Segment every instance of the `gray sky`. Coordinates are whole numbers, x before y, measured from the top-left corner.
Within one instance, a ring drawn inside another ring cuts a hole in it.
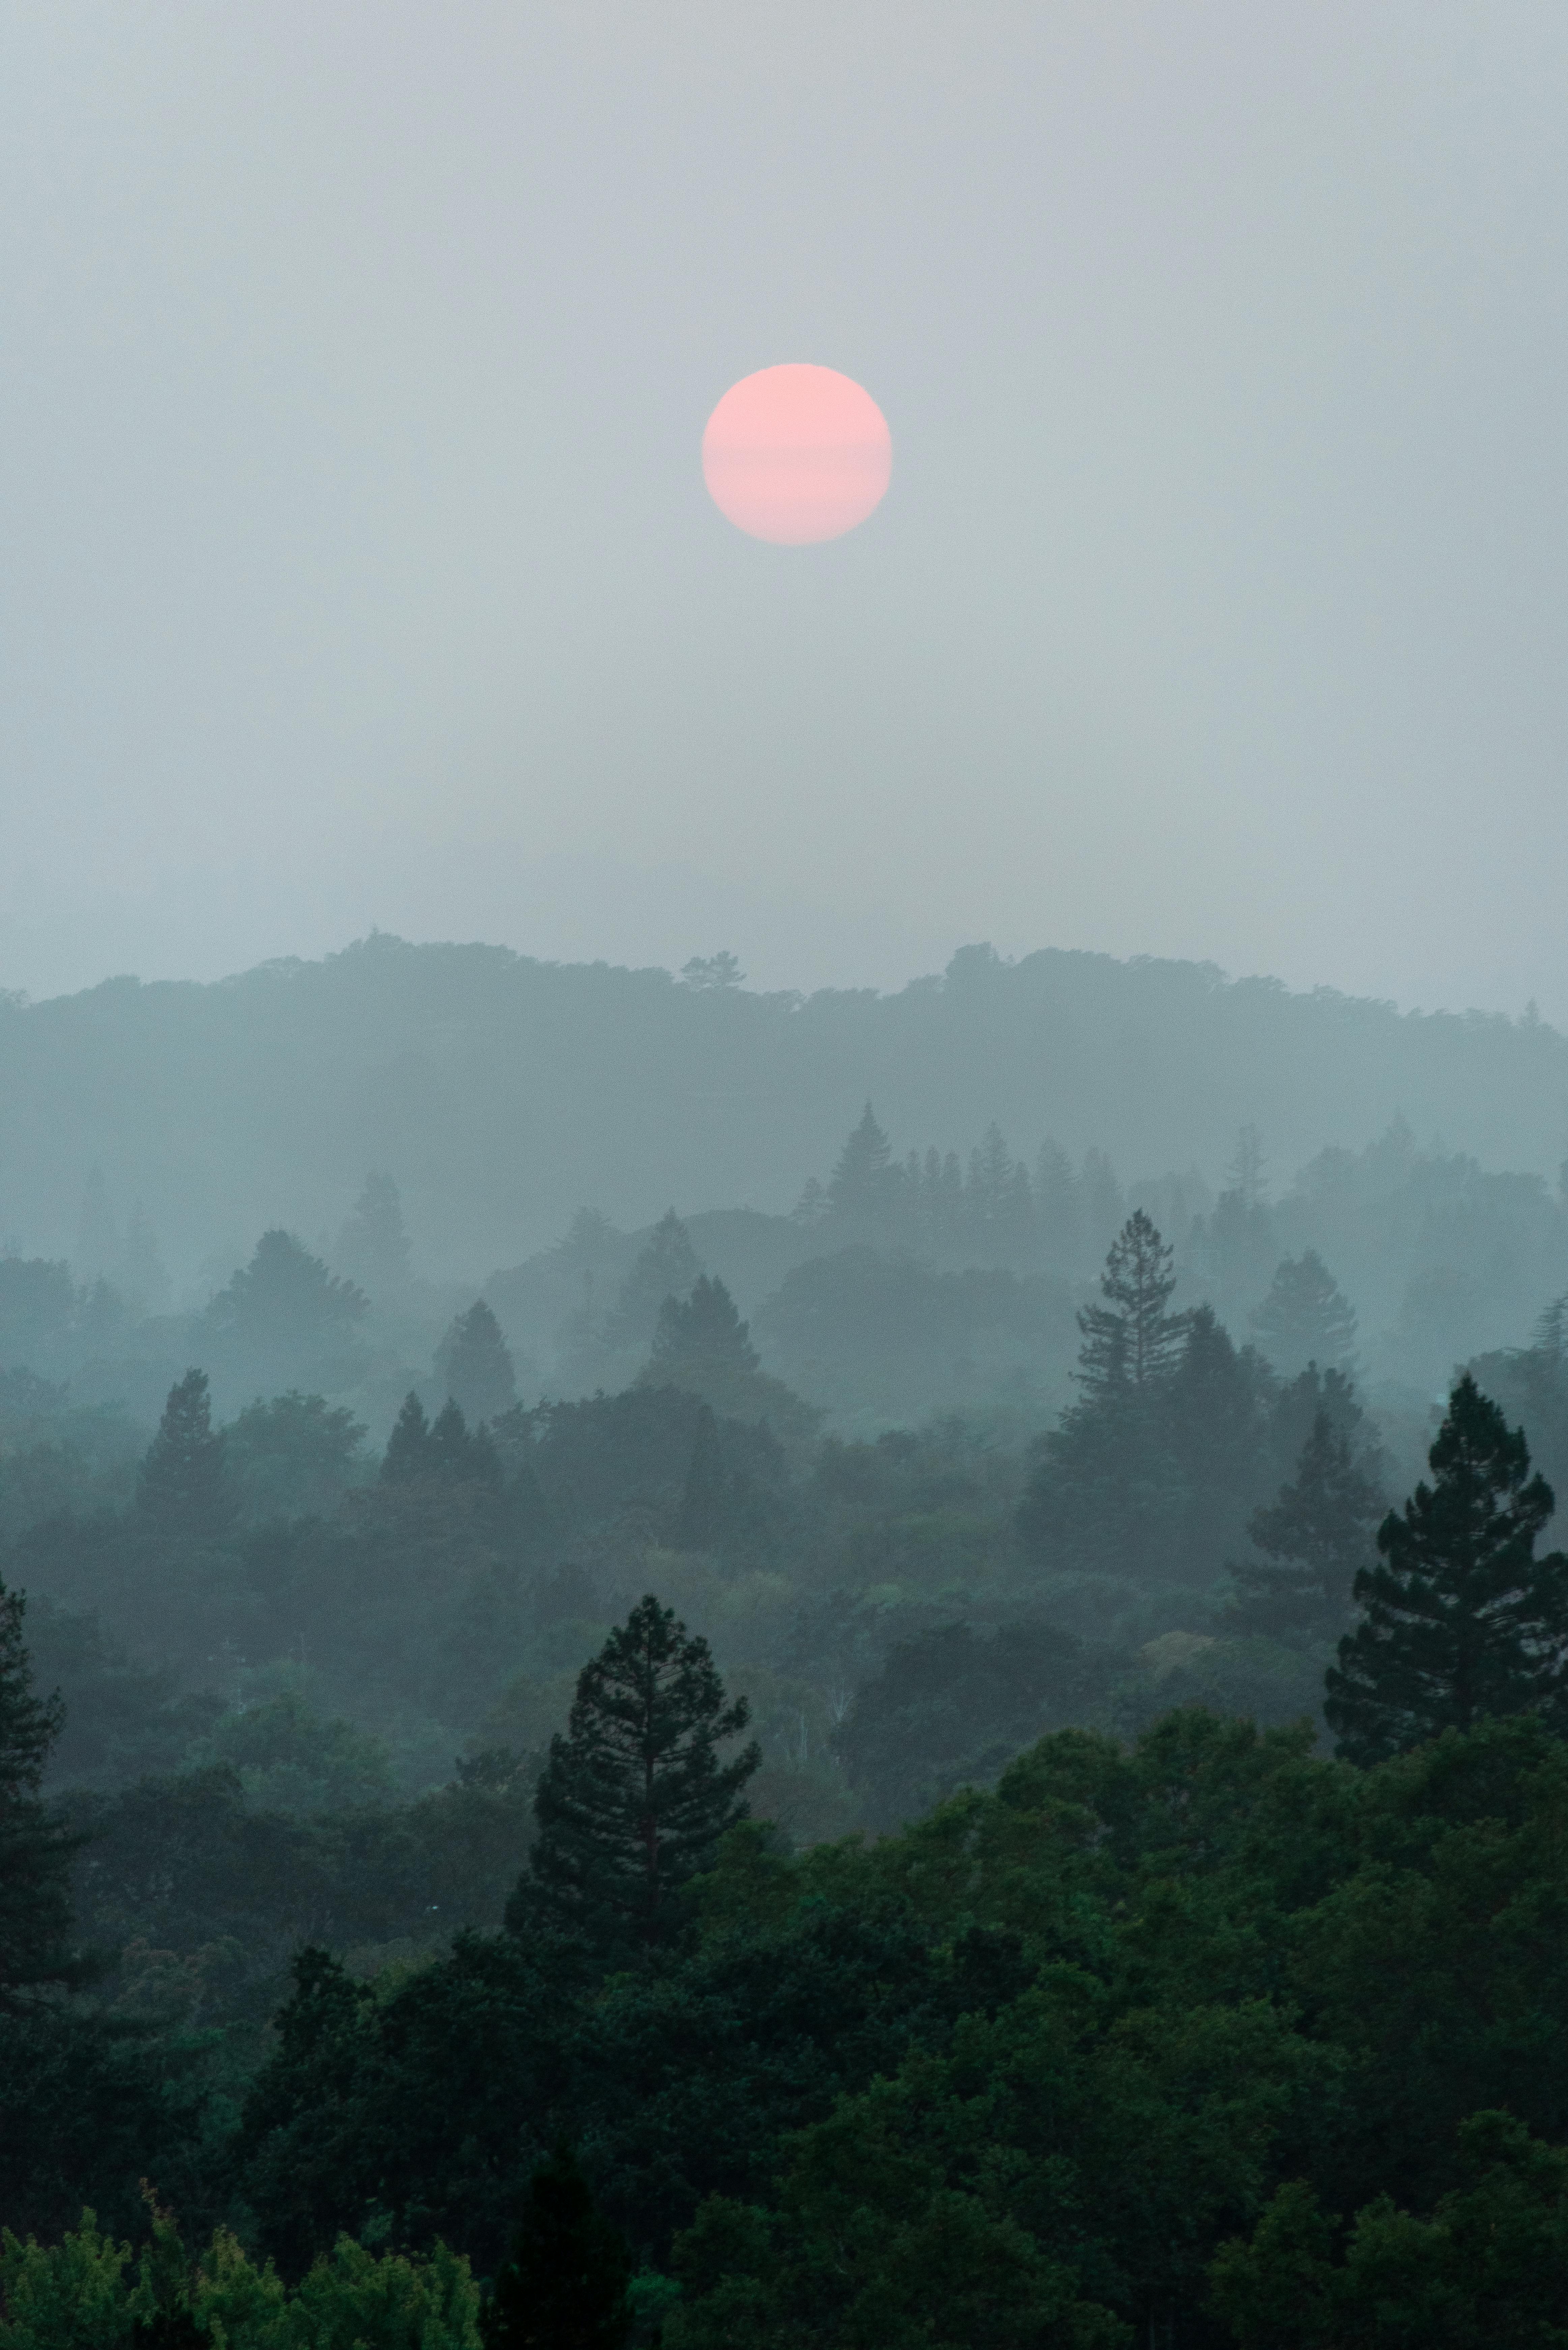
[[[1185,955],[1402,1000],[1567,1014],[1564,619],[1568,12],[1558,5],[92,5],[38,0],[0,15],[0,982],[44,994],[122,971],[194,977],[337,946],[378,923],[412,937],[486,937],[541,954],[671,962],[729,945],[763,984],[897,983],[971,939]],[[855,375],[892,426],[894,485],[869,525],[834,546],[789,551],[744,539],[707,502],[698,449],[710,407],[744,372],[799,358]]]

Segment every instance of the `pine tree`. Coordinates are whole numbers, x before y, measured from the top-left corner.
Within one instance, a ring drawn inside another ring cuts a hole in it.
[[[1303,1448],[1293,1480],[1283,1484],[1274,1503],[1256,1512],[1248,1525],[1251,1540],[1268,1559],[1231,1563],[1230,1571],[1238,1594],[1231,1613],[1239,1629],[1274,1638],[1320,1638],[1335,1635],[1349,1616],[1355,1581],[1374,1552],[1374,1531],[1385,1506],[1351,1427],[1320,1408]]]
[[[580,1936],[608,1962],[648,1952],[667,1939],[676,1925],[680,1886],[711,1860],[719,1838],[746,1813],[742,1791],[762,1759],[753,1742],[730,1762],[720,1762],[717,1748],[746,1728],[750,1711],[743,1698],[729,1705],[708,1646],[649,1594],[580,1675],[566,1734],[556,1734],[535,1801],[537,1833],[527,1871],[508,1905],[508,1923],[514,1931],[540,1929]]]
[[[701,1274],[701,1267],[682,1222],[671,1207],[656,1225],[622,1284],[614,1307],[605,1321],[604,1344],[615,1348],[640,1347],[649,1342],[665,1299],[685,1294]]]
[[[1466,1373],[1453,1390],[1447,1416],[1428,1455],[1434,1482],[1418,1484],[1403,1512],[1389,1513],[1376,1536],[1380,1563],[1358,1574],[1354,1591],[1363,1619],[1340,1644],[1338,1667],[1329,1669],[1324,1711],[1345,1757],[1366,1764],[1423,1742],[1448,1728],[1469,1729],[1480,1718],[1538,1711],[1561,1715],[1568,1690],[1568,1558],[1559,1552],[1537,1559],[1534,1544],[1555,1507],[1552,1491],[1541,1475],[1531,1476],[1527,1442]]]
[[[416,1391],[409,1391],[389,1438],[379,1472],[382,1480],[389,1482],[410,1482],[431,1472],[430,1449],[431,1434],[429,1420]]]
[[[436,1351],[435,1368],[438,1388],[460,1406],[467,1422],[473,1423],[493,1419],[517,1401],[514,1364],[494,1314],[483,1298],[464,1313],[455,1317]]]
[[[559,2146],[551,2160],[535,2169],[525,2190],[518,2229],[509,2256],[496,2276],[493,2296],[481,2313],[481,2335],[486,2350],[623,2350],[633,2323],[628,2296],[630,2263],[624,2238],[597,2210],[591,2191],[569,2149]]]
[[[1086,1392],[1096,1394],[1127,1388],[1138,1394],[1171,1374],[1181,1358],[1188,1317],[1166,1312],[1176,1284],[1172,1253],[1144,1210],[1139,1209],[1127,1221],[1108,1253],[1099,1286],[1107,1304],[1083,1308],[1076,1316],[1083,1339],[1076,1377]]]
[[[17,2013],[44,1992],[81,1982],[90,1971],[71,1949],[70,1863],[82,1840],[52,1817],[40,1793],[47,1756],[63,1725],[64,1709],[57,1693],[43,1700],[35,1693],[32,1665],[23,1637],[25,1596],[0,1585],[0,2013]]]
[[[892,1167],[889,1139],[875,1118],[871,1103],[867,1100],[861,1118],[844,1144],[826,1189],[832,1216],[859,1230],[878,1230],[889,1218],[898,1174]]]
[[[1282,1374],[1292,1377],[1314,1362],[1324,1368],[1345,1369],[1352,1360],[1358,1317],[1316,1252],[1308,1249],[1299,1259],[1286,1259],[1278,1265],[1266,1300],[1250,1318],[1264,1352]]]
[[[411,1279],[410,1251],[396,1183],[385,1173],[371,1172],[340,1232],[336,1253],[337,1263],[349,1278],[376,1296],[406,1289]]]
[[[756,1374],[760,1360],[749,1338],[749,1326],[742,1320],[725,1284],[716,1278],[700,1276],[688,1299],[667,1298],[659,1313],[651,1347],[649,1377],[701,1390],[711,1386],[721,1388]]]
[[[198,1542],[221,1540],[233,1525],[238,1505],[227,1471],[223,1434],[212,1428],[209,1382],[205,1372],[193,1367],[170,1390],[160,1428],[140,1466],[137,1496],[137,1511],[163,1535]]]

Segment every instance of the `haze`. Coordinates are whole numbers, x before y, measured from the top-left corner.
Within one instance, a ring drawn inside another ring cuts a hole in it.
[[[1181,956],[1421,1003],[1568,1014],[1561,939],[1565,172],[1561,9],[1039,6],[299,7],[19,9],[0,32],[4,369],[0,534],[0,982],[46,995],[120,971],[203,978],[388,928],[412,939],[483,938],[545,956],[667,963],[728,945],[763,985],[898,984],[969,940]],[[711,507],[698,462],[703,418],[743,372],[799,357],[852,374],[885,409],[898,452],[894,492],[853,539],[797,552],[745,542]]]

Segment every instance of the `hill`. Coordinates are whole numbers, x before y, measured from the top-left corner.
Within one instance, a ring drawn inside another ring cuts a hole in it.
[[[899,1149],[968,1148],[993,1118],[1020,1150],[1052,1135],[1071,1152],[1104,1149],[1126,1179],[1197,1164],[1216,1178],[1242,1124],[1255,1124],[1282,1178],[1326,1143],[1362,1149],[1396,1118],[1490,1166],[1553,1173],[1564,1146],[1568,1040],[1542,1022],[1471,1014],[1399,1013],[1391,1005],[1224,975],[1210,966],[1045,950],[1010,964],[978,946],[897,993],[825,991],[808,997],[683,984],[663,971],[554,965],[487,945],[413,945],[379,933],[319,962],[275,962],[213,985],[114,979],[76,996],[0,1006],[0,1240],[31,1253],[70,1254],[89,1171],[99,1167],[116,1214],[140,1201],[175,1270],[188,1276],[213,1252],[239,1262],[262,1227],[279,1222],[318,1239],[335,1231],[369,1167],[387,1169],[399,1183],[420,1263],[439,1279],[514,1261],[556,1236],[584,1203],[627,1228],[645,1224],[666,1205],[787,1210],[808,1177],[825,1172],[867,1096]]]

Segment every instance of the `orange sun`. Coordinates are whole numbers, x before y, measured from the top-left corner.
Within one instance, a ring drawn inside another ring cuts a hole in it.
[[[777,545],[806,545],[836,538],[858,525],[876,509],[888,486],[891,470],[891,438],[881,411],[861,386],[835,369],[793,362],[771,367],[741,380],[728,390],[709,417],[701,447],[706,486],[721,511],[743,532]]]

